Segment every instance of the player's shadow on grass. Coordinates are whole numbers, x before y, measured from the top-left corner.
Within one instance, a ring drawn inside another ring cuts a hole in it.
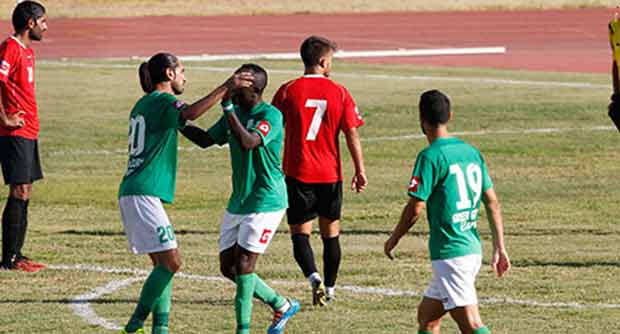
[[[133,305],[137,303],[137,299],[97,299],[80,301],[82,300],[73,300],[65,298],[58,299],[0,299],[0,305],[5,304],[11,305],[12,304],[87,304],[85,303],[94,304],[99,304],[103,305],[110,304],[128,304]],[[230,299],[211,298],[201,299],[177,299],[173,298],[173,302],[176,306],[177,304],[190,305],[227,306],[228,307],[234,305],[234,300]]]
[[[512,260],[511,262],[514,267],[551,267],[556,266],[556,267],[579,268],[604,267],[620,267],[620,262],[616,261],[585,261],[581,262],[573,261],[548,261],[528,260],[524,260],[518,261]]]

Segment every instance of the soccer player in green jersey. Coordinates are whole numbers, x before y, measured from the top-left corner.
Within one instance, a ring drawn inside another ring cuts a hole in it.
[[[251,73],[237,73],[208,95],[191,105],[186,105],[174,96],[183,93],[186,81],[183,66],[176,56],[168,53],[158,53],[140,66],[139,73],[141,86],[146,94],[137,102],[130,113],[129,126],[129,155],[128,166],[119,189],[119,206],[124,227],[131,251],[137,254],[149,254],[154,267],[143,286],[137,306],[127,325],[122,329],[120,333],[144,333],[143,324],[149,313],[153,313],[152,334],[168,334],[168,317],[170,312],[173,275],[179,270],[181,263],[173,228],[161,203],[172,203],[176,184],[177,156],[177,131],[185,125],[186,120],[193,120],[199,117],[215,104],[230,90],[234,88],[252,86]]]
[[[244,64],[235,73],[248,72],[254,76],[252,87],[248,87],[237,89],[223,99],[222,104],[224,115],[207,131],[189,125],[182,131],[185,136],[203,148],[216,144],[220,145],[229,144],[232,169],[233,190],[222,221],[219,244],[220,254],[220,267],[222,274],[236,283],[235,307],[237,324],[236,334],[249,334],[252,308],[252,298],[255,297],[270,306],[274,312],[274,319],[268,330],[268,334],[277,334],[282,332],[286,323],[300,308],[298,301],[285,299],[268,286],[254,271],[255,265],[259,255],[265,252],[274,235],[287,207],[287,193],[281,166],[281,151],[283,143],[283,120],[280,111],[262,100],[262,93],[267,84],[267,72],[256,64]]]
[[[399,241],[415,223],[426,207],[430,228],[429,246],[433,273],[431,282],[418,308],[419,334],[438,334],[441,318],[448,312],[457,323],[462,333],[484,334],[490,332],[480,318],[474,281],[481,265],[481,242],[476,228],[481,199],[484,203],[493,237],[493,255],[491,263],[493,269],[500,277],[510,269],[510,262],[504,245],[503,226],[499,202],[482,156],[478,150],[449,134],[446,123],[451,119],[450,102],[445,94],[433,89],[422,94],[419,105],[419,116],[422,129],[430,145],[418,154],[408,190],[410,199],[403,211],[399,222],[384,246],[384,253],[393,260],[392,251]]]

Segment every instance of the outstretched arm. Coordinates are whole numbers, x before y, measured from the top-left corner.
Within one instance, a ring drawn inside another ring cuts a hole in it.
[[[361,144],[357,128],[351,128],[345,131],[345,136],[348,148],[351,155],[355,170],[355,174],[352,180],[351,188],[359,193],[360,192],[364,191],[368,183],[367,177],[365,173],[365,169],[363,157]]]
[[[492,188],[490,188],[483,193],[483,200],[487,214],[493,240],[493,257],[491,263],[493,271],[500,277],[509,270],[511,266],[504,242],[504,230],[501,212],[501,207],[496,194]]]
[[[242,72],[233,75],[222,84],[206,96],[186,108],[182,112],[182,117],[186,120],[195,120],[201,116],[218,102],[230,91],[236,88],[249,87],[252,85],[253,75],[247,72]]]
[[[401,217],[399,222],[388,239],[384,244],[384,252],[387,257],[391,259],[395,259],[390,252],[395,248],[399,241],[409,230],[416,222],[419,218],[426,206],[425,202],[415,197],[411,197],[401,213]]]
[[[179,131],[188,139],[194,143],[202,148],[206,148],[213,145],[215,143],[213,139],[207,132],[200,128],[192,125],[187,125]]]

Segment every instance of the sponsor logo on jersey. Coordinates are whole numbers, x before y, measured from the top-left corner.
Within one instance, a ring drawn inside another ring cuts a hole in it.
[[[185,109],[186,105],[183,101],[177,100],[173,102],[173,106],[178,110],[180,110]]]
[[[0,64],[0,74],[5,75],[3,76],[8,76],[10,69],[11,66],[7,61],[3,60]]]
[[[263,120],[258,124],[257,128],[258,132],[259,130],[263,136],[266,137],[269,133],[271,129],[271,128],[270,124],[265,120]]]
[[[419,177],[413,176],[411,179],[408,189],[409,192],[416,192],[418,191],[418,187],[421,183],[421,179]]]

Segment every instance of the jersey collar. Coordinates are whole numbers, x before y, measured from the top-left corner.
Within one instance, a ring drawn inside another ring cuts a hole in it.
[[[19,39],[14,36],[10,36],[10,38],[14,39],[22,48],[27,49],[27,48]]]
[[[307,74],[302,76],[305,78],[327,78],[324,75],[320,74]]]

